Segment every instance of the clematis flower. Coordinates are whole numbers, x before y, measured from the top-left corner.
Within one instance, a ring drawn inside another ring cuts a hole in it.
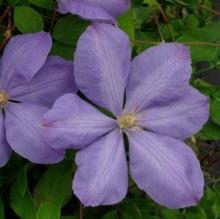
[[[128,172],[126,152],[123,142],[123,132],[127,136],[129,143],[128,162],[130,166],[130,174],[140,189],[144,190],[155,202],[170,208],[182,208],[196,204],[202,196],[204,181],[199,162],[192,150],[182,141],[197,132],[208,119],[208,99],[188,84],[191,73],[191,58],[188,49],[183,45],[176,43],[163,43],[147,50],[138,56],[131,62],[131,50],[127,36],[115,26],[106,24],[92,24],[83,34],[78,43],[75,55],[75,72],[76,84],[84,95],[97,106],[105,108],[115,116],[109,117],[101,112],[97,108],[73,94],[67,94],[58,99],[51,110],[45,116],[43,122],[43,132],[48,144],[58,150],[62,150],[67,148],[80,149],[76,155],[76,163],[78,167],[73,182],[73,189],[75,194],[85,206],[111,205],[120,201],[125,197],[128,187]]]
[[[58,11],[62,13],[66,13],[70,12],[70,13],[78,15],[86,19],[98,21],[100,20],[103,21],[110,21],[115,22],[115,18],[123,14],[129,7],[132,1],[128,0],[58,0]]]
[[[64,151],[56,151],[45,144],[40,133],[40,121],[42,117],[48,110],[59,96],[74,91],[74,79],[72,73],[72,64],[57,57],[47,57],[50,50],[52,41],[48,33],[40,32],[39,33],[19,35],[12,38],[6,47],[3,55],[1,58],[0,73],[0,105],[1,109],[0,120],[0,125],[1,129],[0,133],[0,166],[3,166],[8,160],[12,150],[33,162],[38,163],[52,163],[60,161],[64,155]]]

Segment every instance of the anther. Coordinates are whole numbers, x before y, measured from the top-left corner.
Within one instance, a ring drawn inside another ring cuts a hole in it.
[[[3,90],[0,90],[0,106],[4,106],[8,103],[9,99],[9,97],[7,93]]]
[[[132,114],[126,114],[128,115],[123,115],[118,118],[118,123],[120,128],[126,130],[134,127],[135,126],[136,126],[137,121],[135,116]]]

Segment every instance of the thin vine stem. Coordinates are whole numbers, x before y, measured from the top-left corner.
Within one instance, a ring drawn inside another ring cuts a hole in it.
[[[220,48],[220,44],[216,43],[204,42],[200,41],[196,42],[196,41],[194,42],[180,42],[178,43],[182,43],[188,46],[208,46],[213,47]],[[161,42],[152,41],[136,40],[132,40],[130,41],[134,44],[138,44],[153,45],[157,45],[161,43]]]
[[[162,16],[164,20],[167,24],[167,26],[173,41],[175,41],[175,34],[172,27],[169,22],[169,19],[162,7],[158,2],[158,7]]]
[[[49,31],[51,33],[53,29],[56,18],[57,14],[56,10],[54,10],[54,11],[51,18],[50,22]]]
[[[80,203],[80,219],[83,219],[83,211],[84,207],[82,203]]]
[[[161,30],[159,21],[157,15],[155,15],[154,18],[155,22],[157,26],[159,37],[160,35],[161,42],[165,42],[165,40]]]
[[[9,6],[8,6],[0,17],[0,23],[1,23],[3,19],[7,16],[10,10],[11,10]]]
[[[220,16],[220,12],[217,11],[204,5],[200,5],[200,8],[204,9],[210,12],[211,13],[212,13],[217,16]]]
[[[14,29],[14,24],[12,23],[11,14],[11,8],[8,8],[8,10],[6,10],[7,12],[4,16],[4,17],[8,16],[8,21],[7,28],[4,34],[4,38],[0,46],[0,52],[2,51],[7,43],[11,37],[12,36],[12,32]]]

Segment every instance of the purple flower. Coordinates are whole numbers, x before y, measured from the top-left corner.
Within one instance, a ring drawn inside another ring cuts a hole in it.
[[[128,0],[57,0],[58,2],[58,7],[59,5],[58,11],[62,13],[66,13],[70,12],[70,13],[78,15],[85,19],[94,20],[111,21],[115,22],[115,17],[122,15],[129,7],[132,1]]]
[[[75,55],[75,75],[77,84],[86,97],[96,104],[112,112],[115,118],[110,118],[88,103],[73,94],[67,94],[57,100],[52,110],[47,113],[43,120],[45,138],[50,145],[59,150],[67,148],[81,149],[76,155],[76,162],[78,166],[73,183],[73,191],[85,206],[110,205],[118,202],[125,197],[128,186],[128,171],[126,153],[123,142],[123,132],[127,135],[129,142],[129,160],[131,176],[138,186],[142,189],[154,200],[160,204],[172,208],[180,208],[195,205],[201,197],[203,192],[204,181],[199,162],[191,149],[183,141],[201,128],[208,118],[208,99],[193,88],[189,86],[188,82],[191,75],[191,59],[188,49],[183,45],[176,43],[164,43],[150,49],[139,55],[131,62],[131,50],[127,36],[115,26],[106,24],[92,24],[80,38]],[[126,103],[124,107],[124,98],[126,88]]]
[[[21,35],[12,38],[8,44],[1,59],[0,72],[0,105],[1,109],[0,120],[1,133],[0,138],[0,166],[3,166],[8,160],[12,149],[22,156],[36,163],[51,163],[60,161],[64,155],[64,151],[56,151],[45,144],[40,133],[40,121],[44,115],[58,97],[68,92],[74,91],[74,82],[72,64],[57,57],[53,57],[47,58],[52,42],[50,36],[43,32],[40,33]]]

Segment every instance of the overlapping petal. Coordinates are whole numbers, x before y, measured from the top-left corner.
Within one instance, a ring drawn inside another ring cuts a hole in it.
[[[4,166],[7,162],[8,161],[12,150],[11,149],[6,140],[5,125],[5,123],[4,118],[2,112],[0,115],[0,167]]]
[[[181,99],[174,102],[168,103],[167,105],[149,108],[139,114],[139,124],[140,126],[157,133],[183,140],[191,136],[201,129],[203,125],[209,118],[208,99],[207,97],[203,95],[193,88],[189,88],[186,92],[183,93]]]
[[[203,177],[199,162],[191,149],[186,145],[180,141],[172,138],[139,130],[140,131],[131,131],[128,135],[130,146],[130,163],[131,175],[139,187],[145,191],[153,200],[160,204],[170,208],[181,208],[195,205],[201,197],[203,193],[204,180]]]
[[[1,74],[0,87],[5,89],[9,87],[13,86],[13,79],[17,78],[16,79],[16,84],[19,80],[21,84],[25,80],[30,81],[35,74],[42,66],[45,62],[48,54],[50,50],[52,42],[50,35],[44,32],[40,32],[38,33],[34,33],[21,35],[13,37],[9,42],[6,47],[3,54],[1,62],[2,62]]]
[[[124,147],[122,134],[119,129],[116,129],[110,133],[109,133],[79,152],[77,152],[76,158],[76,162],[78,167],[73,183],[73,189],[75,194],[81,201],[85,206],[111,205],[117,203],[123,199],[127,193],[128,181],[127,165]]]
[[[126,92],[127,101],[126,106],[126,111],[140,112],[150,106],[158,106],[166,104],[171,101],[178,99],[182,94],[188,86],[188,81],[190,77],[191,73],[191,59],[189,51],[186,47],[181,44],[175,43],[164,43],[157,46],[151,48],[147,50],[143,53],[139,55],[133,60],[131,73],[129,77],[129,80]]]
[[[75,148],[81,148],[87,145],[96,140],[116,127],[116,121],[106,116],[97,110],[92,106],[78,97],[77,95],[73,94],[66,94],[60,98],[56,101],[53,107],[45,116],[42,123],[43,129],[43,134],[45,139],[50,146],[57,149]]]
[[[111,21],[115,22],[115,17],[116,17],[122,14],[129,8],[130,4],[130,0],[58,0],[58,6],[59,6],[58,10],[62,13],[66,13],[70,12],[70,13],[78,15],[86,19],[93,20],[102,20]]]
[[[116,115],[120,114],[122,110],[123,104],[124,93],[130,68],[131,56],[131,51],[128,38],[119,28],[112,25],[100,24],[92,24],[81,37],[78,43],[75,55],[75,73],[76,83],[79,89],[91,100],[95,103],[109,110]]]
[[[5,122],[6,128],[6,137],[12,149],[19,154],[24,157],[35,163],[39,163],[43,164],[54,163],[58,162],[62,160],[64,156],[64,152],[55,150],[46,145],[41,135],[40,130],[40,121],[45,113],[49,110],[47,107],[31,104],[23,103],[21,104],[9,104],[6,111],[6,118]]]
[[[54,103],[57,98],[67,93],[76,92],[76,88],[73,70],[73,63],[62,59],[58,57],[49,57],[44,65],[31,81],[19,86],[16,86],[9,91],[11,99],[13,99],[21,102],[25,102],[45,105],[51,107]]]

